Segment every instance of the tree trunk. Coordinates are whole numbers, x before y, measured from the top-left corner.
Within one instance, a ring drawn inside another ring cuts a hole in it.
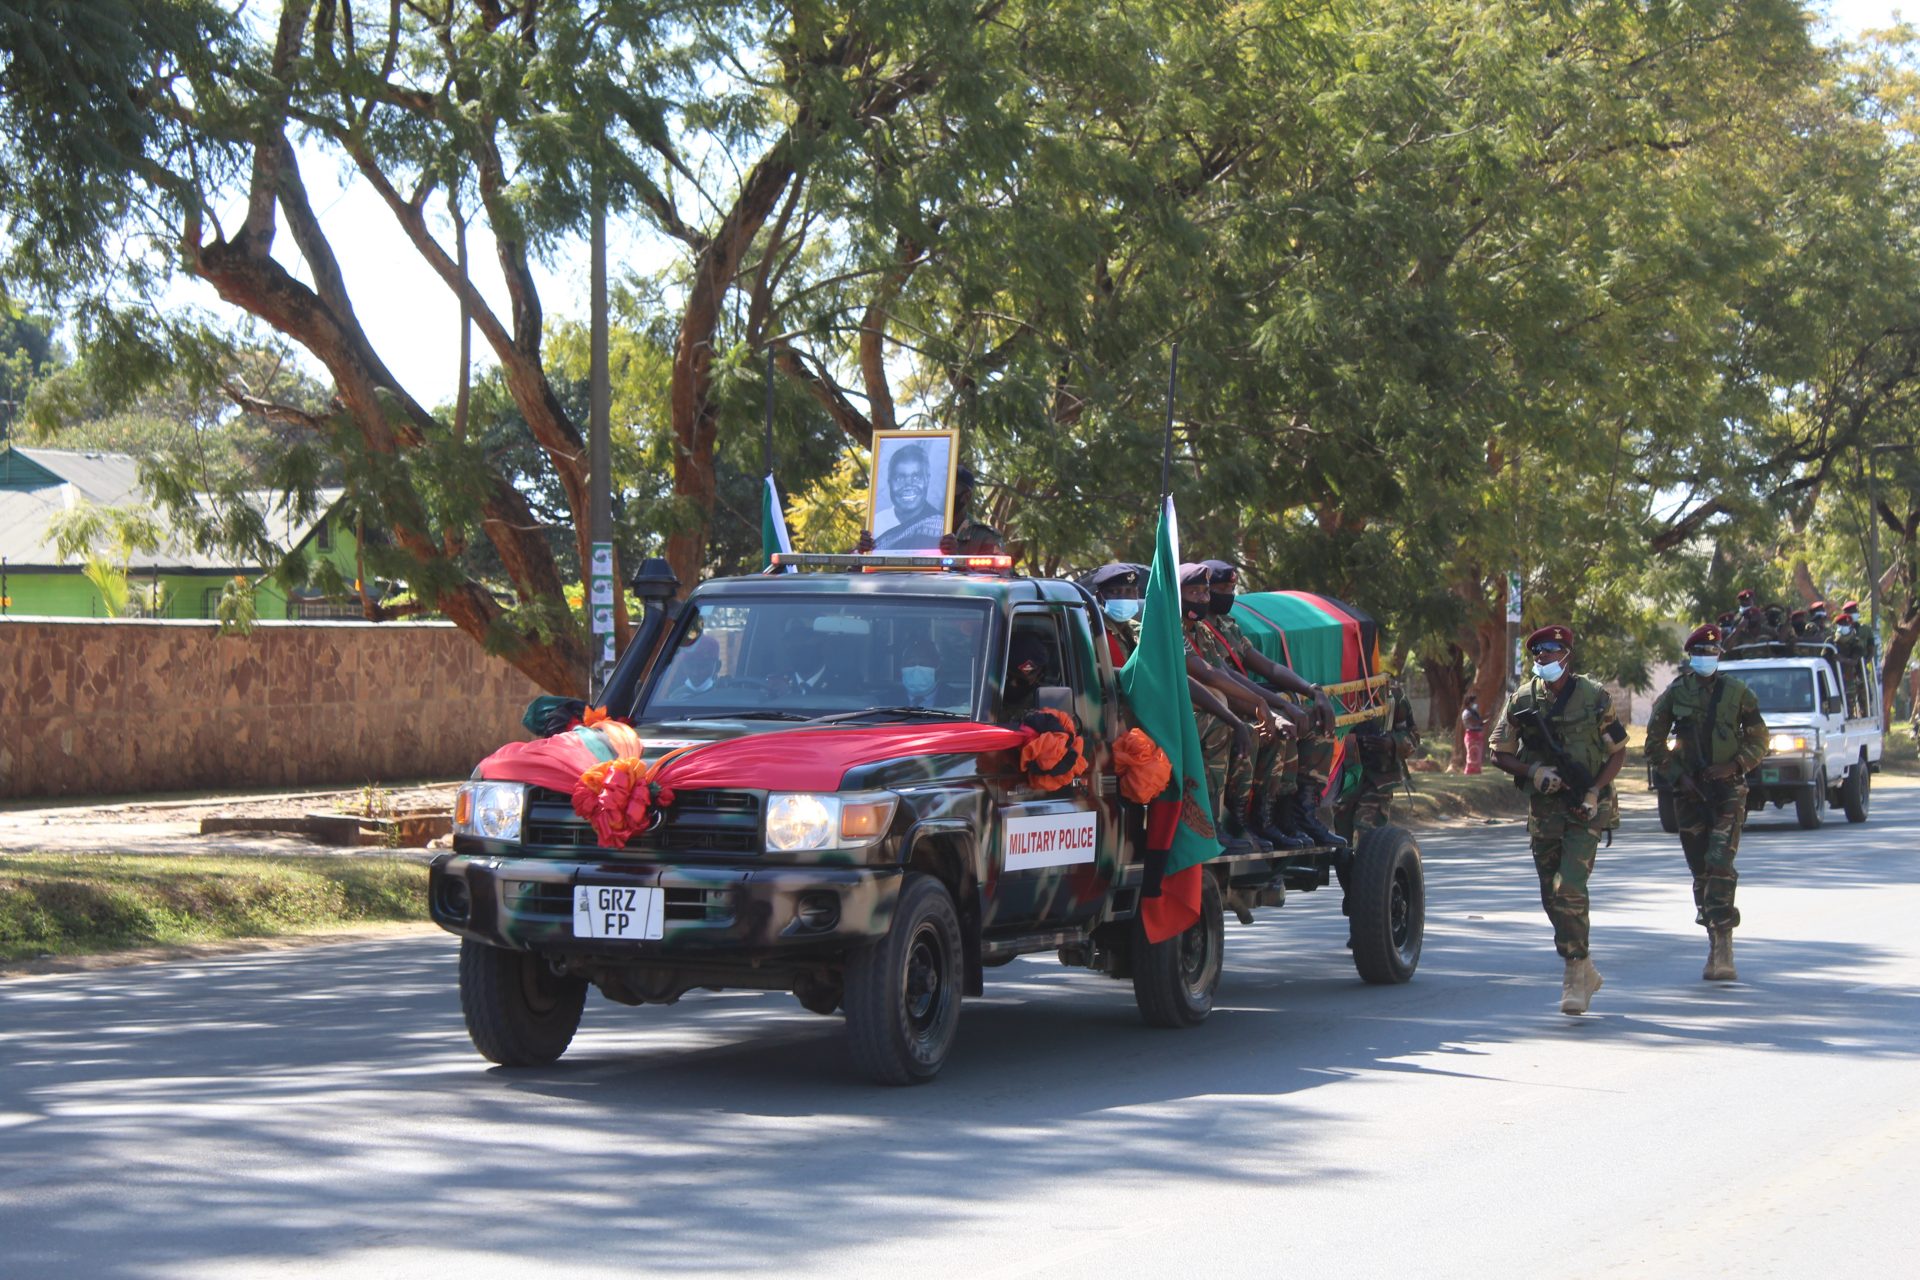
[[[1454,745],[1453,767],[1456,771],[1464,765],[1464,744],[1460,723],[1460,713],[1464,704],[1465,684],[1465,655],[1457,645],[1448,644],[1446,661],[1423,657],[1421,664],[1429,689],[1428,731],[1435,734],[1445,731]]]
[[[718,489],[714,462],[717,418],[712,401],[714,340],[722,315],[725,295],[732,286],[745,253],[795,173],[795,139],[790,131],[750,170],[736,202],[716,234],[698,254],[675,348],[670,390],[670,418],[675,440],[673,491],[677,502],[674,528],[666,540],[665,557],[685,591],[692,588],[705,573],[707,538]]]
[[[1920,603],[1908,609],[1898,620],[1889,638],[1880,674],[1882,727],[1890,724],[1899,683],[1905,674],[1917,641],[1920,641]]]

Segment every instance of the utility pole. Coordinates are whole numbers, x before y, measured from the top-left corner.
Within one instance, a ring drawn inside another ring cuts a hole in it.
[[[610,452],[610,376],[609,372],[605,189],[597,160],[591,185],[590,274],[590,536],[591,562],[587,569],[587,609],[590,620],[588,701],[596,703],[613,668],[615,652],[611,519],[612,491]]]

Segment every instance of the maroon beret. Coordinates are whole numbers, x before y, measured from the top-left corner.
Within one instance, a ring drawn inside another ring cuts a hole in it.
[[[1526,647],[1530,650],[1542,643],[1556,643],[1571,650],[1573,643],[1573,634],[1569,628],[1558,624],[1541,627],[1527,637]]]
[[[1688,635],[1684,647],[1688,652],[1700,647],[1709,647],[1718,648],[1722,643],[1723,636],[1721,628],[1714,624],[1706,624],[1697,628]]]

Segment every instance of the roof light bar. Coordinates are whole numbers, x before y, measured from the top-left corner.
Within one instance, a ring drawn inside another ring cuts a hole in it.
[[[908,569],[972,572],[1005,573],[1012,569],[1014,559],[1008,555],[945,555],[937,553],[860,555],[854,554],[778,552],[771,557],[774,567],[836,568],[862,571]]]

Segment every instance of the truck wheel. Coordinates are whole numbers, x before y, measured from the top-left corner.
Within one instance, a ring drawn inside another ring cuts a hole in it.
[[[1158,943],[1149,943],[1137,922],[1133,939],[1133,983],[1137,1005],[1144,1020],[1154,1027],[1182,1028],[1200,1025],[1209,1017],[1223,966],[1224,944],[1223,898],[1215,876],[1203,872],[1200,919],[1181,934]]]
[[[1849,823],[1864,823],[1868,817],[1870,802],[1870,766],[1864,758],[1848,770],[1842,788],[1842,807]]]
[[[1417,967],[1424,934],[1424,872],[1419,850],[1409,831],[1390,824],[1367,832],[1356,852],[1349,896],[1354,963],[1359,975],[1370,984],[1407,983]]]
[[[962,995],[963,949],[959,919],[949,892],[939,880],[922,873],[906,874],[889,933],[854,952],[846,967],[844,1000],[850,1049],[857,1069],[879,1084],[902,1085],[929,1081],[940,1071],[955,1039]]]
[[[1800,788],[1795,795],[1795,807],[1798,824],[1802,829],[1816,829],[1822,825],[1826,804],[1827,779],[1823,768],[1814,785]]]
[[[556,975],[543,957],[533,953],[496,948],[465,938],[461,945],[459,980],[462,1010],[472,1042],[484,1057],[505,1067],[543,1066],[562,1057],[579,1025],[588,983],[583,979]]]
[[[1679,830],[1676,802],[1671,792],[1663,789],[1657,793],[1657,804],[1660,824],[1664,832],[1671,834],[1677,834]]]

